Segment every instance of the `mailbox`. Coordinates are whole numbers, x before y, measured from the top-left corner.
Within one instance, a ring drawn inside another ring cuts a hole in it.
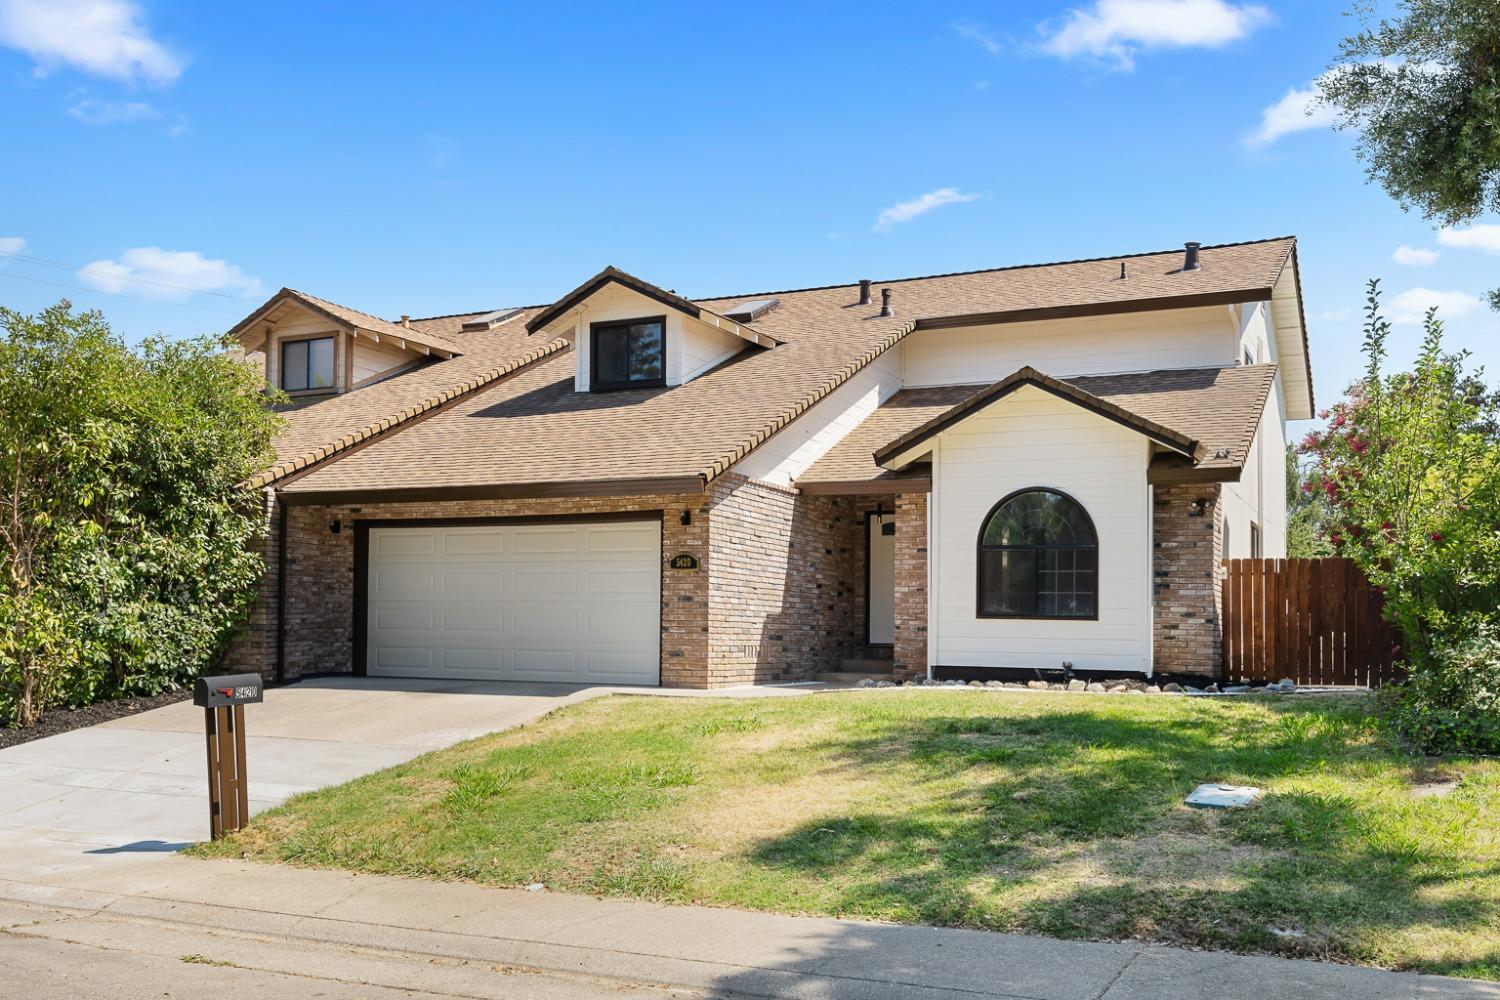
[[[262,678],[257,674],[249,673],[197,678],[194,688],[194,703],[196,707],[217,708],[260,703],[264,700]]]
[[[244,705],[264,702],[264,684],[257,673],[199,677],[194,684],[194,704],[204,709],[207,752],[211,838],[217,839],[244,826],[249,817],[244,720]]]

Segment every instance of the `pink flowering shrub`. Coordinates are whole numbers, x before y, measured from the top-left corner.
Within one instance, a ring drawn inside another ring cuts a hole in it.
[[[1483,749],[1489,735],[1467,742],[1453,719],[1495,712],[1487,684],[1500,685],[1500,664],[1486,675],[1491,680],[1450,683],[1439,676],[1463,662],[1472,673],[1483,649],[1500,650],[1500,642],[1471,642],[1500,628],[1500,406],[1481,380],[1482,372],[1465,373],[1466,353],[1446,354],[1442,348],[1442,325],[1431,310],[1426,317],[1424,339],[1411,372],[1383,372],[1390,325],[1380,314],[1378,282],[1370,282],[1365,333],[1366,375],[1328,413],[1325,429],[1309,434],[1301,449],[1314,460],[1314,476],[1333,511],[1324,535],[1337,554],[1355,560],[1385,597],[1386,615],[1402,634],[1405,660],[1413,679],[1394,695],[1402,730],[1429,749]],[[1419,721],[1434,711],[1446,720],[1441,727]],[[1500,731],[1488,724],[1474,727],[1475,735]],[[1466,655],[1453,655],[1461,643]]]

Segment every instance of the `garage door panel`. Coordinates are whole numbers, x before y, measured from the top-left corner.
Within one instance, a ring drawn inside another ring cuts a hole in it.
[[[520,599],[540,599],[550,596],[570,595],[578,593],[578,572],[572,569],[554,570],[526,569],[516,571],[514,575],[514,589]]]
[[[587,548],[590,553],[599,554],[610,552],[637,553],[657,551],[659,542],[628,526],[596,526],[587,529]]]
[[[491,528],[470,530],[451,530],[442,536],[442,550],[445,555],[465,557],[501,554],[507,550],[507,538],[503,532]]]
[[[407,531],[384,534],[377,538],[372,550],[372,555],[383,557],[412,556],[430,556],[436,552],[436,536],[434,532],[417,529]]]
[[[660,683],[661,524],[656,520],[370,528],[366,668],[376,674],[643,684]]]
[[[372,597],[382,600],[417,600],[430,598],[436,591],[436,577],[433,572],[414,569],[393,568],[371,573]]]
[[[503,667],[503,651],[497,648],[463,649],[449,648],[442,650],[441,666],[446,671],[489,674],[501,671]]]
[[[578,664],[578,653],[570,649],[518,648],[514,651],[514,669],[517,674],[523,676],[559,676],[559,679],[576,679]]]
[[[624,570],[590,569],[586,574],[586,592],[591,595],[615,594],[626,595],[636,595],[659,581],[659,574],[651,572]]]
[[[431,668],[434,663],[432,648],[420,647],[380,646],[378,653],[378,667],[400,670],[423,668]]]
[[[573,526],[542,528],[515,528],[515,549],[518,554],[556,553],[573,553],[579,550],[578,529]]]
[[[497,633],[505,630],[506,611],[484,606],[472,607],[449,607],[442,609],[442,625],[447,632],[470,632]]]
[[[383,631],[431,631],[434,626],[434,612],[432,608],[407,607],[379,607],[372,609],[376,626]]]

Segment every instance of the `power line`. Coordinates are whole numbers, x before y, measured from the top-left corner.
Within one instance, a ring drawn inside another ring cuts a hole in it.
[[[222,315],[227,315],[231,311],[227,308],[214,307],[190,303],[166,301],[130,295],[125,293],[105,291],[26,275],[14,274],[0,270],[0,277],[33,282],[89,293],[108,295],[158,305],[164,305],[190,309]]]
[[[79,274],[91,274],[143,284],[147,284],[197,294],[211,295],[224,298],[233,299],[238,297],[228,293],[191,287],[134,276],[123,276],[117,273],[81,265],[77,265],[33,256],[14,251],[0,249],[0,255],[30,263],[73,271]]]

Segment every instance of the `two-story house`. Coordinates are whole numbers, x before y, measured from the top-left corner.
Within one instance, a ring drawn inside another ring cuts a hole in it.
[[[814,675],[887,650],[902,678],[940,669],[1211,673],[1218,667],[1220,559],[1285,552],[1284,423],[1314,413],[1295,239],[1282,239],[924,277],[691,300],[610,267],[548,305],[392,322],[285,289],[231,331],[291,400],[277,464],[260,477],[270,529],[263,596],[230,664],[286,679],[317,672],[710,687]]]

